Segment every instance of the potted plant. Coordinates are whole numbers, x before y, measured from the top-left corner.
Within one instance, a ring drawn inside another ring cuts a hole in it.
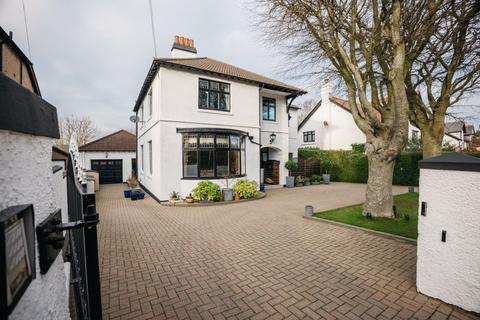
[[[316,185],[320,184],[321,178],[321,176],[319,175],[312,175],[311,179],[311,183],[312,185]]]
[[[323,168],[324,173],[322,176],[323,181],[325,184],[329,184],[330,182],[331,175],[330,174],[331,169],[333,165],[333,163],[330,159],[326,158],[321,160],[321,165]]]
[[[136,188],[139,184],[137,179],[135,175],[130,175],[127,180],[127,185],[132,189]]]
[[[239,198],[246,199],[250,199],[255,197],[258,192],[258,185],[256,181],[255,180],[241,179],[235,183],[233,189],[235,193]]]
[[[175,191],[172,191],[169,196],[170,196],[169,202],[171,203],[175,203],[179,200],[180,196],[180,193]]]
[[[226,188],[224,188],[222,189],[223,199],[225,201],[232,201],[233,199],[233,189],[231,188],[229,188],[229,179],[231,178],[230,176],[226,176],[225,178],[225,182]]]
[[[298,163],[292,160],[288,160],[285,164],[285,168],[288,170],[289,174],[286,178],[286,187],[289,188],[293,188],[294,186],[295,177],[291,175],[291,172],[297,169],[298,167]]]
[[[295,183],[297,187],[302,187],[304,182],[304,177],[300,175],[298,176],[296,176],[295,179]]]
[[[194,199],[191,193],[189,195],[185,197],[185,202],[188,203],[193,203],[194,201]]]
[[[310,186],[310,178],[309,177],[305,177],[304,180],[304,185],[306,186]]]

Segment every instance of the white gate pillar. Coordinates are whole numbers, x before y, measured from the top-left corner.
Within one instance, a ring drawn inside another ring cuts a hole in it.
[[[417,257],[417,288],[419,292],[470,311],[480,312],[480,159],[457,153],[452,153],[424,160],[419,162],[420,172],[419,191],[420,189],[418,228]]]

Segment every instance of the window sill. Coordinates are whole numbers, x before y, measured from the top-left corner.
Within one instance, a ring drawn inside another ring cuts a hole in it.
[[[230,111],[221,111],[205,109],[197,109],[198,112],[207,113],[211,113],[215,114],[224,115],[233,116],[234,114]]]
[[[262,119],[262,123],[271,124],[278,124],[279,122],[280,121],[274,120],[268,120]]]

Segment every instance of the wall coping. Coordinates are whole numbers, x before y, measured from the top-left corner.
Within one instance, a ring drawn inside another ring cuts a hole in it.
[[[419,168],[422,169],[448,170],[465,171],[469,171],[480,172],[480,159],[478,158],[460,153],[449,153],[446,154],[419,161]]]

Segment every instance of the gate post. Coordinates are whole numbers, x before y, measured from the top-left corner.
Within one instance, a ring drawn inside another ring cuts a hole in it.
[[[480,159],[462,154],[452,153],[420,161],[419,165],[420,169],[418,230],[417,253],[417,288],[419,292],[455,305],[469,311],[480,312],[480,279],[479,275],[480,259]]]

